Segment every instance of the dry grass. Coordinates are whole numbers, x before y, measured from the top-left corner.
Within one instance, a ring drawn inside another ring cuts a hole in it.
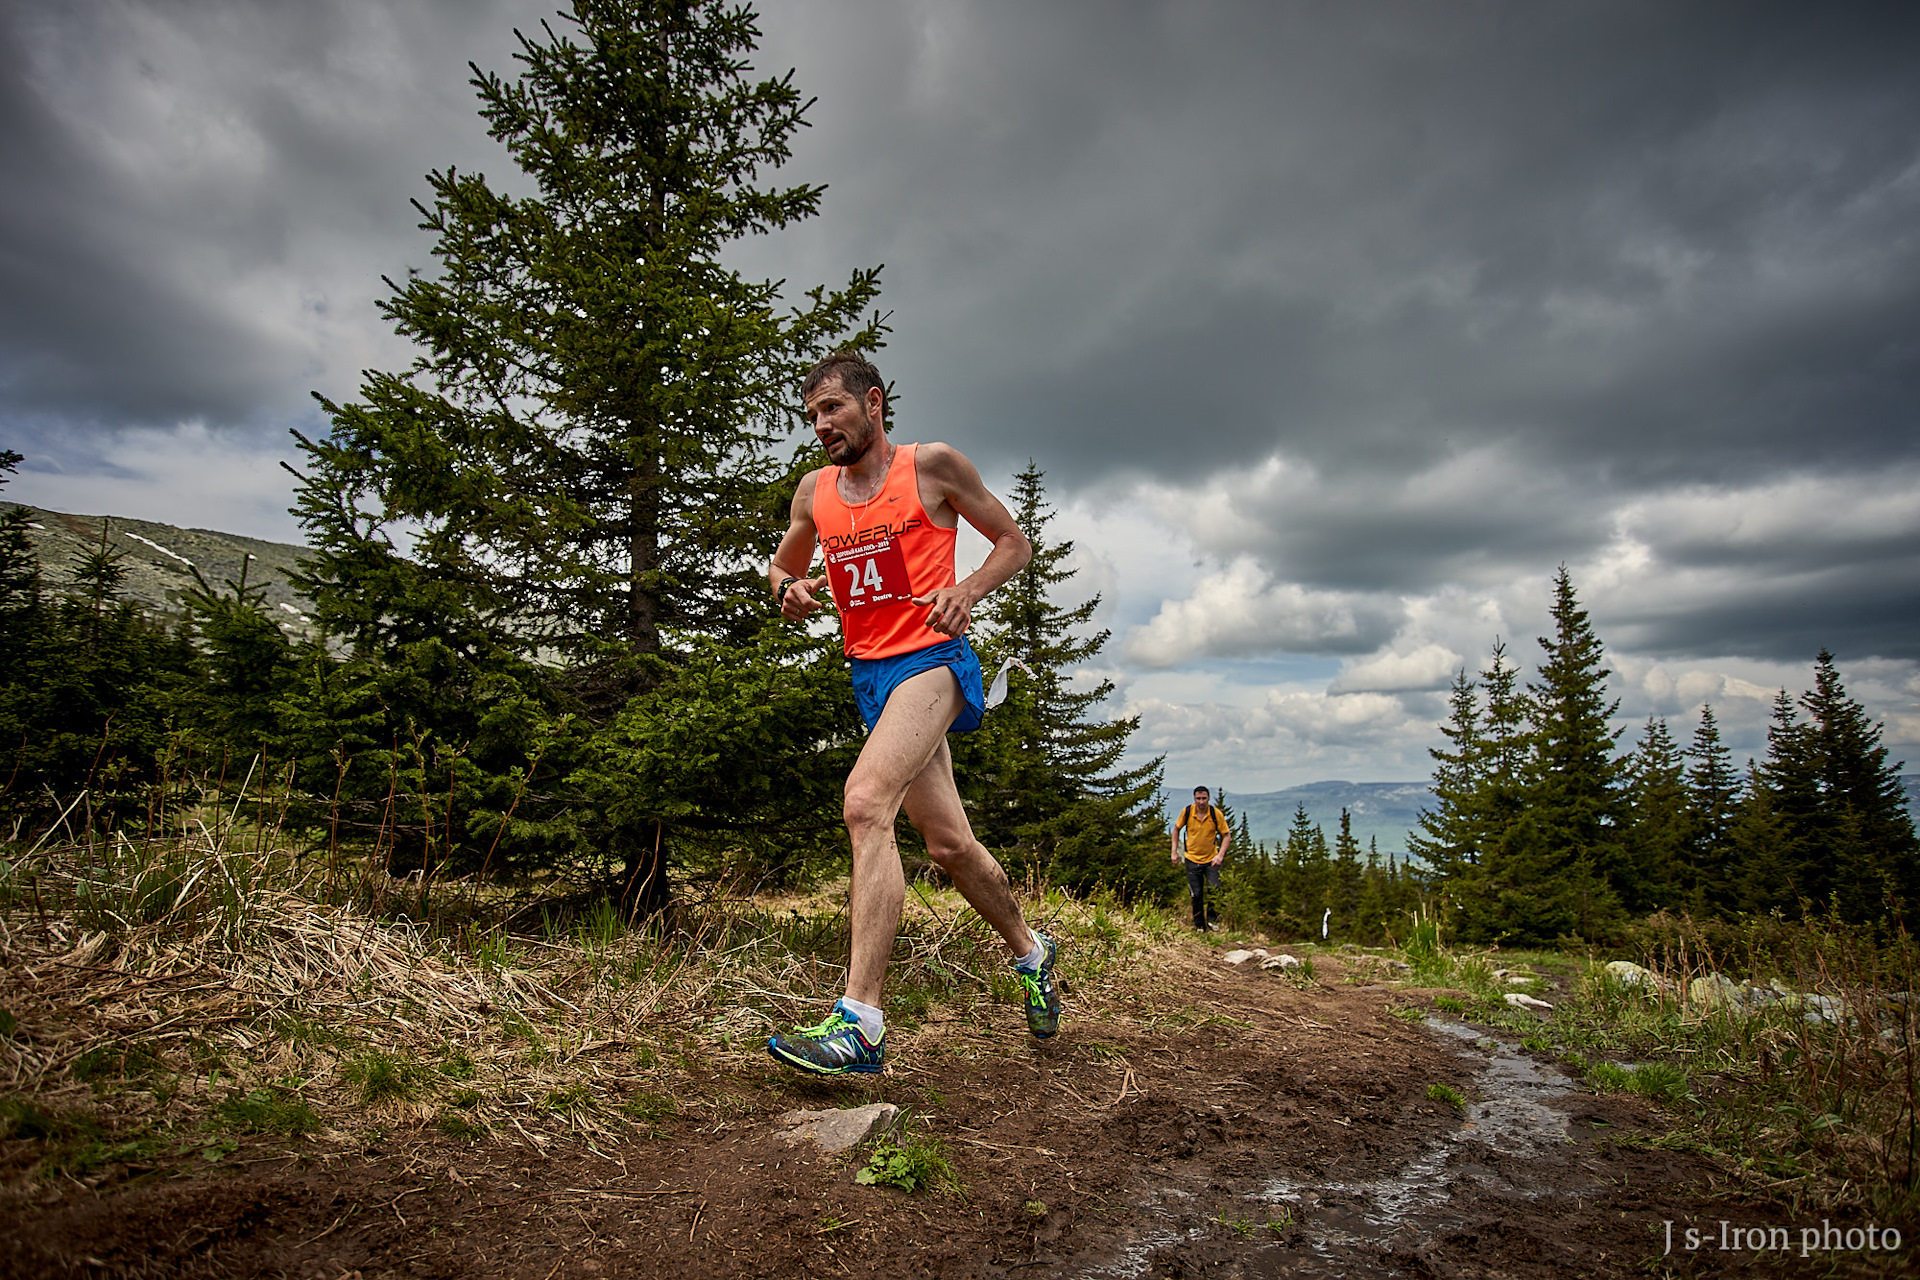
[[[476,927],[471,909],[446,928],[377,916],[351,903],[327,903],[319,872],[261,837],[230,841],[211,824],[185,840],[64,843],[0,853],[0,1139],[39,1136],[52,1143],[40,1166],[85,1177],[139,1153],[223,1152],[221,1134],[277,1133],[323,1155],[399,1127],[432,1128],[455,1139],[582,1143],[646,1133],[670,1117],[725,1116],[753,1103],[715,1077],[766,1080],[765,1035],[794,1021],[812,1021],[844,982],[844,883],[807,895],[760,901],[718,893],[666,924],[631,929],[603,910],[528,935]],[[1000,942],[952,891],[913,887],[890,975],[889,1027],[1004,1018],[1017,993]],[[1090,1011],[1137,999],[1152,981],[1144,957],[1173,927],[1152,913],[1138,918],[1052,893],[1034,892],[1028,915],[1071,948],[1075,1005]]]

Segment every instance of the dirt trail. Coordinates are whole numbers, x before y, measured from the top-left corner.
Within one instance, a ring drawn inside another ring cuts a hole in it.
[[[1662,1258],[1663,1223],[1788,1223],[1784,1208],[1715,1193],[1704,1162],[1629,1142],[1658,1120],[1641,1102],[1593,1097],[1514,1048],[1478,1048],[1478,1031],[1391,1017],[1414,993],[1345,984],[1338,961],[1321,959],[1318,984],[1299,989],[1272,973],[1226,967],[1197,945],[1154,1006],[1105,1022],[1070,1016],[1059,1039],[1036,1047],[1006,1007],[972,1018],[938,1010],[911,1035],[898,1035],[888,1073],[858,1081],[813,1083],[764,1066],[710,1076],[702,1106],[641,1140],[593,1149],[530,1142],[463,1145],[422,1128],[398,1126],[380,1146],[341,1152],[246,1146],[216,1167],[162,1170],[97,1191],[39,1185],[0,1203],[0,1275],[20,1276],[522,1277],[888,1275],[913,1276],[1562,1276],[1832,1274],[1779,1253],[1701,1251]],[[855,1160],[782,1147],[769,1135],[772,1116],[795,1107],[851,1106],[878,1099],[906,1106],[946,1147],[967,1190],[960,1199],[855,1184]],[[1482,1101],[1464,1114],[1426,1093],[1436,1083]],[[1843,1274],[1873,1274],[1903,1259],[1842,1258]]]

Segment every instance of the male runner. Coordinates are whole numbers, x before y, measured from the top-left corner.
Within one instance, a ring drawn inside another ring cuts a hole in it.
[[[882,984],[904,903],[905,881],[893,829],[902,804],[933,860],[1006,943],[1025,991],[1028,1029],[1037,1038],[1056,1032],[1060,1008],[1054,982],[1055,943],[1028,927],[1003,869],[972,832],[955,785],[946,732],[977,729],[985,709],[979,661],[965,638],[973,605],[1028,564],[1032,546],[965,456],[945,444],[897,445],[886,437],[885,392],[878,370],[857,352],[838,352],[817,364],[800,388],[808,418],[831,463],[804,476],[791,503],[791,523],[768,567],[769,581],[785,617],[798,622],[817,610],[826,591],[840,614],[858,707],[871,732],[845,785],[844,816],[852,844],[850,899],[852,950],[846,992],[823,1023],[769,1039],[769,1053],[791,1067],[818,1074],[880,1071],[885,1054]],[[981,568],[956,582],[954,548],[959,520],[963,518],[993,544]],[[816,543],[825,549],[826,574],[809,577]]]

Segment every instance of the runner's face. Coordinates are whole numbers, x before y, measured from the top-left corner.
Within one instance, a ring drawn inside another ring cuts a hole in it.
[[[1194,794],[1194,803],[1197,809],[1203,812],[1209,810],[1210,793],[1203,791],[1196,791]]]
[[[843,388],[837,376],[817,388],[805,401],[807,417],[832,463],[839,466],[850,466],[866,455],[880,435],[880,393],[874,389],[866,398],[857,397]]]

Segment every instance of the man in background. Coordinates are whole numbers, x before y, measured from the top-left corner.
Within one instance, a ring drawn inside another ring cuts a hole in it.
[[[1201,785],[1193,791],[1193,803],[1182,810],[1173,828],[1171,853],[1173,864],[1182,865],[1181,841],[1185,835],[1185,866],[1191,902],[1193,927],[1201,932],[1211,931],[1213,915],[1206,895],[1209,887],[1217,894],[1220,883],[1220,869],[1231,842],[1232,834],[1223,812],[1210,804],[1210,790]]]

